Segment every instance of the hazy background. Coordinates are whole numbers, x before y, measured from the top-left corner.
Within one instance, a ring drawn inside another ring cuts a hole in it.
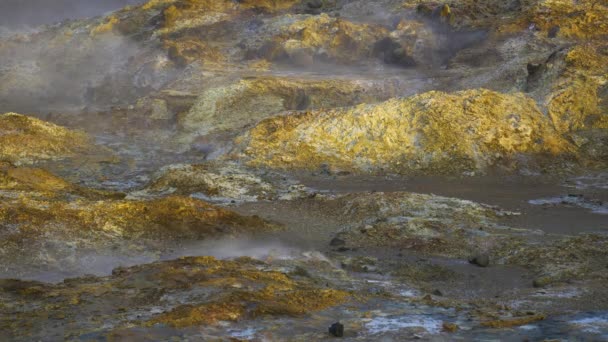
[[[103,14],[109,11],[115,10],[130,4],[142,3],[145,0],[0,0],[0,26],[15,28],[28,27],[54,23],[61,20],[95,16]]]

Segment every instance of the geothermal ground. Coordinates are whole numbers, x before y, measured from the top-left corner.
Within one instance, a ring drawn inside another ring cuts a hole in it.
[[[445,0],[171,0],[87,2],[5,1],[0,6],[0,126],[0,341],[408,341],[608,341],[608,3],[600,0]]]

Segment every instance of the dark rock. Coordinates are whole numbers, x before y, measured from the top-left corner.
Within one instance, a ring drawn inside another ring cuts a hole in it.
[[[296,266],[293,272],[291,273],[294,275],[304,277],[311,278],[311,276],[309,272],[307,270],[300,266]]]
[[[337,238],[333,238],[330,242],[330,246],[337,247],[337,246],[341,246],[345,245],[345,241],[341,239],[336,237]]]
[[[443,331],[448,332],[455,332],[459,330],[459,326],[453,323],[445,322],[442,324]]]
[[[435,289],[432,293],[433,295],[438,296],[443,296],[443,294],[439,289]]]
[[[323,7],[323,1],[321,0],[311,0],[307,1],[307,7],[313,9],[319,9]]]
[[[555,38],[559,32],[560,31],[560,27],[558,26],[552,26],[548,31],[548,38]]]
[[[476,265],[480,267],[485,267],[489,266],[490,263],[489,256],[484,254],[480,254],[482,255],[478,255],[469,260],[470,263]]]
[[[326,176],[331,176],[332,174],[332,172],[330,166],[327,164],[321,164],[320,167],[320,174]]]
[[[338,322],[336,322],[329,327],[329,332],[332,336],[339,337],[343,337],[344,333],[344,325]]]
[[[551,282],[551,278],[549,277],[540,277],[533,280],[533,286],[536,288],[541,288],[546,286],[550,284]]]
[[[433,12],[433,8],[427,4],[418,4],[416,8],[416,12],[421,15],[426,17],[430,17],[431,16]]]
[[[385,63],[407,67],[415,66],[416,64],[413,58],[407,55],[406,51],[403,48],[399,43],[388,37],[382,39],[375,43],[373,50],[374,55],[383,60]]]

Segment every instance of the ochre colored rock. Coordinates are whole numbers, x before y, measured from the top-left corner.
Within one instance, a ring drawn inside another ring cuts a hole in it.
[[[71,189],[73,189],[73,185],[43,169],[20,167],[15,167],[7,163],[3,164],[0,164],[0,189],[5,190],[30,191],[59,192]]]
[[[227,0],[185,0],[163,1],[154,0],[143,5],[142,9],[148,9],[161,6],[166,6],[163,11],[164,21],[164,33],[172,32],[184,29],[198,27],[216,23],[223,20],[226,20],[248,10],[271,12],[287,9],[297,3],[297,0],[247,0],[238,2]]]
[[[93,36],[111,32],[114,30],[115,25],[119,23],[119,19],[117,17],[113,16],[108,16],[105,20],[105,22],[97,26],[93,29],[91,31],[91,35]]]
[[[266,317],[285,318],[304,315],[345,303],[350,299],[350,293],[333,288],[324,281],[320,285],[310,278],[293,276],[284,267],[280,267],[246,257],[233,260],[221,260],[204,256],[182,258],[174,260],[115,269],[110,276],[74,278],[58,284],[51,284],[14,280],[0,280],[0,293],[3,299],[0,311],[3,315],[13,311],[2,323],[6,333],[14,337],[42,331],[49,317],[62,317],[55,324],[62,325],[61,336],[67,332],[77,336],[102,330],[106,333],[130,327],[141,329],[160,324],[179,328],[183,327],[216,325],[221,321],[243,321]],[[11,306],[25,301],[36,304],[29,308],[16,312]],[[107,322],[101,330],[97,323],[97,319]],[[55,336],[53,332],[46,331],[45,336]],[[23,329],[23,323],[33,330]],[[96,301],[103,297],[103,303]]]
[[[362,223],[350,225],[336,235],[348,247],[395,248],[399,250],[408,250],[420,255],[430,255],[464,259],[480,251],[500,255],[517,248],[522,243],[519,239],[505,234],[505,230],[498,225],[499,217],[514,214],[470,201],[432,195],[401,192],[379,193],[361,193],[346,195],[321,202],[323,209],[347,222],[376,222],[372,224]],[[492,246],[492,250],[487,250],[488,246]]]
[[[179,117],[178,122],[186,140],[194,136],[240,129],[287,110],[301,110],[317,108],[343,107],[363,102],[373,102],[385,99],[392,94],[397,93],[397,89],[385,89],[378,83],[371,81],[355,81],[336,79],[328,80],[302,79],[296,79],[285,77],[262,77],[250,79],[244,79],[230,85],[211,88],[202,93],[189,111]]]
[[[348,296],[347,292],[330,289],[312,289],[298,290],[291,286],[280,285],[280,287],[268,286],[264,290],[253,293],[249,292],[237,293],[231,296],[227,296],[218,302],[198,306],[186,305],[180,306],[168,313],[160,315],[152,319],[148,324],[156,324],[161,323],[176,327],[181,327],[216,324],[220,321],[234,321],[268,315],[275,316],[297,316],[331,307],[344,302]],[[247,310],[247,306],[255,306],[254,310]]]
[[[39,160],[61,159],[74,156],[80,153],[93,150],[93,146],[91,140],[83,133],[75,131],[30,117],[14,113],[0,114],[0,160],[8,161],[17,164],[29,164]]]
[[[184,164],[172,165],[164,168],[158,172],[147,187],[142,191],[131,193],[130,197],[143,197],[172,194],[201,196],[206,199],[222,202],[236,201],[234,202],[282,199],[291,199],[305,197],[308,193],[303,185],[292,183],[284,179],[283,175],[268,173],[261,175],[253,170],[245,168],[233,163],[220,163],[209,162],[195,165]]]
[[[588,43],[577,45],[570,49],[566,56],[566,70],[558,80],[552,86],[552,92],[547,99],[549,114],[557,130],[563,133],[584,129],[603,128],[608,128],[608,95],[599,96],[600,88],[608,86],[608,54],[606,49],[608,45],[604,44],[598,44]]]
[[[388,35],[388,31],[382,27],[368,24],[360,24],[337,18],[331,18],[326,13],[298,21],[282,29],[281,33],[275,37],[274,41],[280,45],[282,49],[288,56],[297,58],[297,54],[305,51],[314,56],[322,56],[326,59],[346,63],[355,63],[360,62],[362,58],[370,57],[375,43]],[[271,59],[273,56],[265,56]]]
[[[575,39],[601,39],[608,34],[608,6],[601,1],[593,0],[580,0],[576,1],[564,0],[544,0],[538,2],[532,9],[527,11],[532,17],[531,21],[544,32],[548,32],[553,27],[559,27],[559,31],[558,36]]]
[[[482,322],[481,325],[485,327],[493,328],[497,329],[514,327],[524,325],[543,320],[547,317],[542,314],[536,314],[532,315],[514,318],[501,319],[489,321]]]
[[[533,100],[522,94],[504,94],[481,89],[463,91],[451,94],[435,91],[401,99],[393,99],[376,105],[361,105],[350,108],[315,111],[267,119],[237,141],[244,144],[244,152],[251,164],[270,167],[316,169],[325,163],[340,168],[372,172],[382,170],[401,173],[420,171],[438,173],[451,173],[468,170],[483,171],[496,164],[514,160],[520,154],[535,157],[546,155],[551,159],[573,152],[573,147],[555,131],[550,122],[539,110]]]
[[[159,253],[165,252],[166,246],[179,241],[198,241],[210,238],[228,237],[238,235],[249,235],[279,228],[257,217],[246,217],[193,198],[175,196],[152,200],[121,200],[108,194],[84,190],[77,188],[72,192],[66,190],[49,194],[49,187],[57,190],[66,185],[52,179],[55,183],[47,182],[45,191],[22,191],[13,196],[4,192],[0,202],[0,218],[3,238],[0,242],[0,259],[7,267],[2,271],[16,276],[22,272],[27,275],[41,269],[47,272],[60,270],[65,274],[82,274],[85,263],[76,256],[94,251],[93,255],[112,255],[126,258],[138,256],[156,261]],[[29,253],[34,248],[38,253]],[[75,251],[73,246],[79,246]]]

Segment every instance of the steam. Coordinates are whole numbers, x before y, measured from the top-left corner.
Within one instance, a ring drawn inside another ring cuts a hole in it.
[[[60,282],[65,279],[87,275],[102,276],[110,275],[116,267],[127,267],[159,261],[165,261],[177,259],[181,257],[212,256],[221,260],[228,260],[243,257],[248,257],[270,263],[274,261],[296,260],[303,261],[320,261],[329,263],[336,267],[328,258],[318,251],[309,251],[296,247],[290,246],[281,241],[266,237],[265,239],[245,238],[226,238],[213,240],[195,241],[186,242],[178,245],[166,246],[161,253],[153,251],[136,255],[127,255],[104,250],[78,250],[72,255],[59,256],[65,251],[65,247],[57,252],[48,250],[43,252],[51,259],[61,260],[63,265],[61,269],[20,268],[17,273],[13,268],[0,271],[0,278],[15,278],[54,283]]]
[[[102,110],[114,106],[127,104],[153,90],[160,89],[173,75],[170,64],[164,52],[138,43],[120,35],[109,33],[93,38],[82,34],[65,42],[57,42],[55,37],[35,37],[44,33],[32,35],[32,42],[19,42],[17,37],[8,40],[5,48],[0,46],[2,58],[0,62],[0,107],[4,111],[12,111],[25,113],[76,112],[97,108]],[[53,45],[63,44],[59,49]]]
[[[140,3],[143,0],[2,0],[0,3],[0,27],[15,29],[20,29],[58,22],[68,19],[72,19],[96,16],[129,5]]]
[[[249,257],[260,260],[270,262],[274,260],[294,260],[298,259],[315,260],[330,262],[324,255],[319,252],[313,251],[307,251],[297,247],[291,246],[277,239],[273,240],[267,236],[263,239],[247,238],[230,238],[213,240],[197,241],[182,245],[173,251],[162,256],[162,260],[169,260],[187,256],[212,256],[221,259],[231,259],[241,257]]]

